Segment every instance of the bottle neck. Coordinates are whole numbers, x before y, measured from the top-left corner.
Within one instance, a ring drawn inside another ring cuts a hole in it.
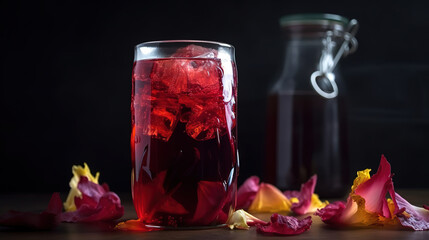
[[[313,72],[323,70],[320,68],[325,68],[327,64],[331,63],[333,60],[333,54],[337,49],[338,44],[334,41],[327,43],[325,38],[321,37],[313,37],[311,38],[289,38],[285,41],[283,69],[279,79],[273,89],[275,91],[313,91],[310,81],[311,76]]]

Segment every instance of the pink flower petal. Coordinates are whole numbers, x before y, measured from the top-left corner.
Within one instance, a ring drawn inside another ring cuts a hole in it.
[[[284,192],[284,195],[289,199],[294,198],[298,198],[298,200],[301,195],[301,192],[300,191],[292,190],[288,190]]]
[[[310,207],[311,203],[312,196],[317,182],[317,175],[313,175],[307,182],[301,185],[301,188],[299,192],[293,191],[288,191],[284,192],[285,196],[289,198],[295,197],[298,198],[299,202],[297,203],[293,203],[291,208],[293,212],[294,212],[299,215],[302,215],[307,213]]]
[[[59,219],[58,215],[62,212],[62,202],[60,198],[59,193],[54,193],[51,198],[47,208],[44,212],[37,214],[39,213],[28,212],[10,211],[4,215],[0,216],[0,226],[4,226],[18,228],[38,230],[45,230],[52,229],[59,224]]]
[[[299,221],[297,218],[289,216],[283,216],[276,213],[271,216],[271,221],[265,226],[257,225],[257,232],[263,234],[286,235],[295,235],[300,234],[308,230],[312,224],[311,215]]]
[[[67,222],[88,222],[106,220],[112,220],[120,218],[124,214],[124,209],[122,205],[119,197],[113,192],[109,192],[108,184],[101,186],[95,183],[91,182],[85,177],[81,177],[77,187],[82,194],[82,198],[75,197],[76,211],[61,213],[61,220]]]
[[[320,209],[316,211],[315,215],[319,216],[323,222],[330,224],[341,224],[340,216],[341,216],[343,212],[346,207],[345,202],[341,201],[338,201],[331,203],[324,208]]]
[[[398,194],[397,193],[395,194],[397,204],[399,208],[405,210],[405,212],[399,213],[397,215],[401,225],[405,227],[420,231],[423,230],[429,230],[429,211],[426,206],[423,208],[417,207],[411,204],[403,198]]]
[[[246,209],[250,206],[256,195],[259,189],[259,183],[260,179],[256,176],[251,176],[242,184],[238,190],[237,195],[237,202],[236,209]]]
[[[386,196],[388,191],[393,198],[394,194],[393,184],[391,176],[391,168],[384,155],[382,155],[377,173],[372,176],[369,180],[361,184],[356,188],[355,193],[365,199],[365,209],[370,212],[376,213],[386,218],[390,218],[392,217],[387,203]]]

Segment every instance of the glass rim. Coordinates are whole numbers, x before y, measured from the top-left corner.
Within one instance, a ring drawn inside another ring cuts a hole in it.
[[[157,40],[155,41],[151,41],[145,42],[135,45],[135,48],[141,47],[147,45],[155,44],[174,43],[196,43],[216,45],[218,46],[225,47],[233,49],[235,49],[235,47],[233,45],[225,43],[215,41],[201,40]]]

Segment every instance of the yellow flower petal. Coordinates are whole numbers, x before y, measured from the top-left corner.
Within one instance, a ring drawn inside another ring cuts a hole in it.
[[[74,165],[72,168],[73,176],[69,183],[70,189],[66,202],[64,202],[64,207],[66,211],[75,211],[76,209],[75,202],[74,204],[74,199],[76,196],[81,197],[81,193],[78,189],[77,187],[81,176],[84,176],[88,178],[88,180],[97,184],[98,184],[99,172],[97,172],[95,177],[92,175],[88,166],[85,162],[83,167],[78,165]]]
[[[285,197],[283,193],[271,184],[261,183],[260,187],[257,193],[255,198],[249,208],[249,212],[272,212],[276,213],[281,212],[290,212],[292,203],[289,199]]]
[[[391,214],[392,218],[386,218],[382,216],[379,216],[379,221],[383,223],[383,224],[396,225],[400,224],[398,219],[395,213],[395,205],[392,199],[388,198],[387,201],[389,210]],[[405,215],[408,213],[404,212],[402,213]]]
[[[354,193],[354,192],[359,185],[365,182],[370,179],[370,174],[368,173],[372,170],[370,169],[365,169],[365,170],[357,172],[357,177],[355,179],[351,188],[351,192]]]
[[[328,201],[321,202],[323,201],[320,200],[318,195],[313,193],[311,199],[311,204],[307,212],[310,213],[316,212],[318,208],[319,209],[326,207],[329,203]]]
[[[226,225],[231,229],[237,228],[238,229],[243,229],[247,230],[251,227],[246,223],[264,223],[263,221],[259,219],[248,213],[242,209],[241,209],[232,213],[228,218]]]
[[[365,199],[360,196],[355,194],[351,194],[350,196],[356,206],[353,206],[357,208],[356,209],[355,213],[351,216],[349,220],[348,219],[349,223],[350,224],[358,226],[367,226],[371,225],[376,224],[379,222],[378,214],[374,213],[371,213],[365,210]]]
[[[239,229],[244,229],[248,230],[250,228],[247,224],[246,217],[246,212],[243,210],[237,210],[230,216],[229,217],[226,223],[229,228],[232,229],[236,228]]]

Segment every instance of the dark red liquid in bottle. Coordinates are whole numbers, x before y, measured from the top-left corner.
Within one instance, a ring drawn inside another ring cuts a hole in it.
[[[283,92],[271,94],[269,98],[267,141],[267,159],[265,175],[268,181],[273,183],[283,190],[298,190],[301,184],[308,180],[314,174],[318,174],[318,180],[315,192],[322,197],[343,197],[348,188],[347,133],[345,106],[343,97],[339,96],[333,99],[325,99],[313,91],[303,91],[301,92]]]
[[[235,64],[218,59],[178,58],[143,60],[134,62],[133,75],[133,87],[131,108],[132,118],[131,152],[132,156],[132,189],[134,205],[139,219],[150,225],[178,227],[217,225],[225,223],[229,212],[235,208],[236,196],[236,182],[238,171],[236,131],[236,88],[237,82]]]

